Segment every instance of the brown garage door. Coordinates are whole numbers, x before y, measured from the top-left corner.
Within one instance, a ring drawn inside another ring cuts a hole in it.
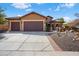
[[[41,21],[26,21],[28,22],[24,22],[24,31],[43,31],[43,22]]]
[[[11,22],[11,31],[19,31],[20,29],[20,22]]]

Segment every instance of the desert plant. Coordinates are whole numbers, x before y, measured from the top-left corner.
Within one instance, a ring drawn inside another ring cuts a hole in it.
[[[6,16],[3,9],[1,7],[0,9],[0,24],[4,24],[6,22],[5,17]]]
[[[65,23],[64,18],[58,18],[57,21],[62,22],[60,23]]]

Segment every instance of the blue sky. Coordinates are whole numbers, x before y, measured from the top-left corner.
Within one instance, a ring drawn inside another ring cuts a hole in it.
[[[77,4],[73,3],[0,3],[0,7],[2,7],[5,11],[5,13],[7,16],[8,17],[21,16],[33,11],[41,14],[47,16],[51,16],[55,19],[62,17],[66,20],[64,21],[67,21],[68,22],[73,20],[77,18],[74,16],[75,13],[79,13],[79,4],[75,3]]]

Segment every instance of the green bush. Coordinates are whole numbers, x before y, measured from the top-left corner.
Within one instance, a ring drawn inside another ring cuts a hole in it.
[[[49,32],[50,30],[50,26],[51,28],[50,24],[47,24],[46,22],[46,32]]]

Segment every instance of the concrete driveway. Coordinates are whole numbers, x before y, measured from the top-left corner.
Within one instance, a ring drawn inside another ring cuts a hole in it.
[[[32,32],[28,33],[4,33],[2,34],[6,37],[0,40],[0,55],[16,55],[14,56],[19,55],[42,55],[40,54],[45,55],[49,55],[53,50],[54,52],[54,49],[51,45],[49,41],[47,36],[45,35],[47,34],[43,34],[38,32],[34,33],[36,32],[30,33]]]
[[[2,34],[6,37],[0,40],[0,57],[1,55],[6,56],[45,56],[60,55],[75,55],[73,54],[78,55],[79,55],[79,53],[75,52],[76,53],[71,52],[73,53],[68,52],[64,52],[66,53],[59,51],[60,52],[56,51],[55,50],[54,48],[49,41],[48,37],[46,33],[34,32],[33,33],[29,32],[25,33],[26,32],[22,33],[24,32],[20,33],[15,33],[17,32],[13,33],[4,33]],[[54,44],[53,42],[52,44]]]

